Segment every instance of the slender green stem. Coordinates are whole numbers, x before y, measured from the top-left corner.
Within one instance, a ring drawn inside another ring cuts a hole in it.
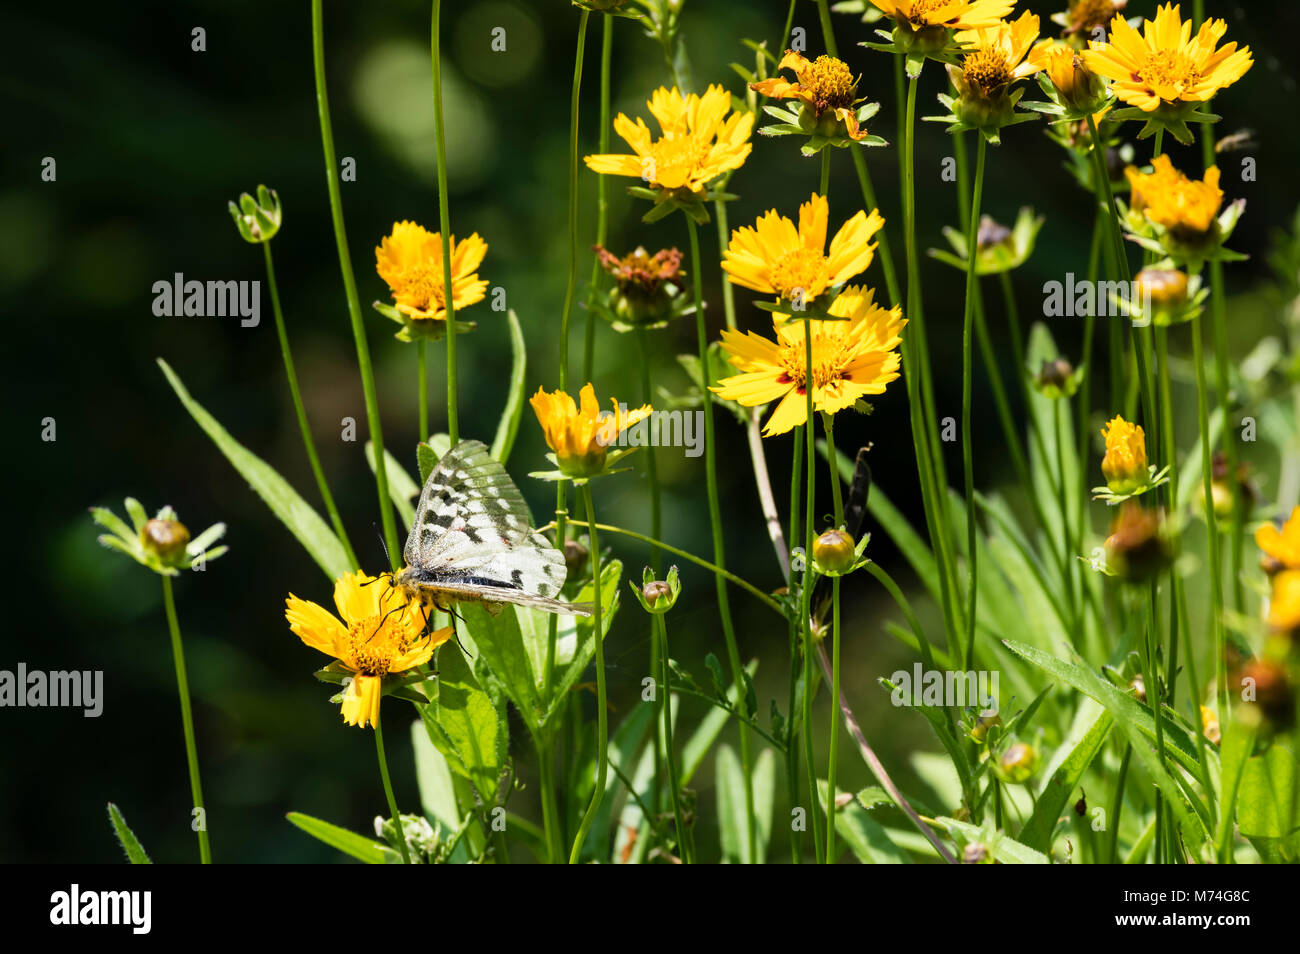
[[[433,0],[431,20],[431,57],[432,61],[438,189],[443,272],[443,292],[445,312],[447,370],[446,375],[448,430],[451,446],[459,442],[459,430],[455,310],[453,288],[450,219],[446,167],[446,142],[441,68],[440,19],[441,0]]]
[[[376,485],[384,537],[389,554],[395,559],[400,550],[389,492],[383,436],[373,371],[343,218],[338,167],[333,139],[325,77],[322,0],[312,0],[312,34],[314,75],[332,221],[361,377],[369,430],[375,453]]]
[[[670,698],[670,674],[666,624],[662,614],[653,614],[653,622],[660,644],[661,674],[661,717],[671,800],[679,848],[684,863],[689,864],[694,861],[688,840],[680,801],[678,776],[673,738]]]
[[[351,564],[356,568],[360,566],[349,540],[322,468],[312,436],[298,382],[279,296],[269,240],[262,243],[264,254],[269,289],[286,376],[308,460],[332,525]]]
[[[800,590],[800,625],[803,642],[804,671],[803,730],[813,830],[813,840],[818,863],[826,862],[819,831],[820,807],[815,766],[812,721],[812,700],[814,685],[814,677],[812,661],[814,652],[811,613],[811,595],[814,583],[814,573],[812,555],[815,520],[815,433],[813,402],[813,358],[811,321],[805,321],[805,386],[807,423],[805,429],[805,463],[807,474],[807,484],[804,520],[804,574]]]
[[[968,230],[965,306],[963,329],[963,384],[962,439],[967,521],[968,570],[967,626],[966,648],[962,658],[968,669],[973,655],[976,629],[978,588],[977,584],[978,562],[977,531],[972,449],[973,333],[974,298],[976,291],[977,233],[985,169],[986,149],[985,138],[981,135],[978,139],[975,179],[972,192],[970,223]]]
[[[657,539],[661,536],[661,501],[654,442],[649,440],[644,450],[647,477],[650,493],[650,536]],[[648,335],[644,328],[638,328],[637,334],[640,351],[640,361],[642,400],[647,404],[651,403],[652,395]],[[657,811],[659,805],[659,796],[662,791],[663,770],[659,732],[656,727],[656,745],[654,751],[654,795],[652,800]],[[652,626],[652,637],[650,641],[650,673],[658,672],[658,655],[664,648],[660,641],[655,639]],[[651,548],[651,568],[655,578],[659,578],[662,564],[661,551],[657,548]]]
[[[376,710],[373,726],[377,755],[382,782],[390,814],[396,828],[400,853],[404,864],[411,864],[409,853],[404,833],[404,827],[397,807],[391,783],[384,746],[380,711]]]
[[[561,316],[560,343],[560,390],[568,391],[568,379],[569,327],[576,293],[579,249],[578,232],[578,175],[580,159],[578,146],[579,134],[579,104],[587,26],[591,12],[584,7],[580,13],[570,105],[568,190],[568,218],[569,260],[564,300]]]
[[[790,0],[787,16],[785,23],[779,48],[777,54],[783,53],[788,46],[793,25],[796,4],[797,0]]]
[[[593,617],[597,690],[597,765],[595,785],[591,801],[581,822],[570,853],[570,864],[578,863],[585,838],[593,823],[604,796],[608,771],[608,720],[605,663],[602,634],[603,630],[600,582],[601,576],[599,541],[590,484],[583,481],[579,487],[590,536],[593,577]]]
[[[1208,427],[1208,395],[1200,318],[1192,320],[1193,361],[1195,368],[1197,391],[1197,409],[1202,459],[1202,481],[1207,527],[1208,570],[1210,578],[1211,615],[1209,626],[1215,653],[1216,686],[1221,720],[1226,724],[1228,713],[1226,674],[1224,668],[1223,593],[1221,583],[1221,565],[1220,542],[1213,507],[1213,470]],[[1235,483],[1235,471],[1229,471],[1229,483]],[[1203,700],[1198,697],[1194,704],[1199,707]],[[1230,430],[1225,420],[1225,431]]]
[[[832,675],[831,698],[831,722],[829,738],[826,862],[833,863],[836,857],[835,842],[835,824],[839,715],[836,704],[840,698],[841,676],[840,638],[841,630],[840,577],[832,578],[832,640],[831,661]],[[837,458],[833,428],[833,415],[823,412],[822,417],[827,445],[827,458],[833,492],[835,526],[841,529],[844,525],[844,515],[841,482],[837,468]]]
[[[603,15],[601,52],[599,154],[609,153],[611,85],[611,70],[614,16]],[[594,303],[597,291],[601,268],[598,259],[594,261],[587,295],[583,363],[583,382],[592,381],[594,366],[595,328]],[[596,245],[604,246],[607,239],[608,202],[607,197],[607,176],[597,176],[597,218]]]
[[[423,339],[417,339],[416,344],[417,374],[417,395],[418,423],[420,442],[428,443],[429,433],[427,355],[427,342]]]
[[[554,748],[548,729],[533,732],[534,743],[538,758],[540,798],[542,803],[544,838],[547,849],[548,863],[555,864],[562,862],[564,856],[563,851],[561,826],[557,807],[554,772]]]
[[[818,13],[827,53],[833,57],[838,57],[837,49],[830,17],[827,0],[817,0]]]
[[[725,568],[725,549],[717,475],[717,453],[712,403],[706,400],[704,410],[706,483],[715,563],[719,569]],[[744,689],[744,674],[733,625],[726,583],[727,577],[722,573],[714,573],[720,618],[730,666],[738,695],[738,705],[747,719],[756,715],[747,709],[747,694]],[[701,368],[708,368],[708,342],[702,290],[702,265],[697,223],[686,214],[690,247],[699,362]],[[749,731],[742,727],[740,731],[740,742],[742,769],[745,780],[746,834],[750,859],[757,859],[757,835],[752,775],[752,742]]]
[[[1108,864],[1117,864],[1118,854],[1118,838],[1124,799],[1125,784],[1132,753],[1132,745],[1126,743],[1117,776],[1111,804],[1110,814],[1107,823],[1109,827],[1108,846]]]
[[[206,814],[202,792],[194,733],[190,694],[181,636],[178,623],[170,576],[162,575],[162,584],[165,612],[168,624],[180,702],[189,776],[194,807],[198,814],[197,833],[202,864],[211,864],[211,857]]]
[[[802,629],[792,615],[788,620],[788,638],[790,665],[789,698],[789,725],[786,748],[787,762],[787,783],[792,806],[799,804],[799,783],[798,779],[799,747],[794,742],[795,729],[802,725],[802,718],[796,714],[801,661],[800,644]],[[802,483],[803,426],[795,426],[793,432],[789,512],[788,548],[800,539],[800,507]],[[791,847],[794,864],[802,863],[802,830],[791,829]],[[795,593],[795,569],[792,561],[787,561],[788,570],[787,581],[789,592]]]
[[[567,538],[568,498],[568,480],[558,480],[556,484],[555,525],[557,548],[563,553],[566,547]],[[554,683],[556,653],[558,638],[558,617],[554,614],[548,614],[548,630],[547,649],[543,675],[543,693],[548,698]]]

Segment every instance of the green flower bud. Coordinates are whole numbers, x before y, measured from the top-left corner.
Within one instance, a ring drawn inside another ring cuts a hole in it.
[[[665,580],[654,580],[652,569],[644,567],[642,585],[639,587],[630,580],[629,583],[639,603],[649,614],[662,615],[674,606],[680,594],[681,590],[677,567],[673,566],[669,571]]]
[[[852,568],[856,559],[855,542],[850,534],[842,529],[831,529],[818,536],[813,542],[813,556],[819,569],[828,573],[843,573]]]
[[[165,566],[176,566],[183,562],[186,554],[186,548],[190,540],[189,531],[183,524],[176,520],[154,518],[147,521],[140,531],[140,541],[146,552],[162,561]]]
[[[228,210],[241,235],[248,243],[257,244],[269,241],[279,230],[282,218],[281,206],[277,193],[260,184],[257,188],[257,199],[247,193],[240,194],[238,207],[234,202],[228,202]]]
[[[999,759],[998,766],[999,775],[1006,781],[1013,783],[1022,783],[1028,781],[1032,776],[1037,766],[1037,754],[1031,745],[1024,743],[1015,743],[1008,748]]]
[[[989,730],[995,726],[1000,726],[1002,721],[996,709],[989,709],[981,712],[976,719],[969,733],[971,740],[981,745],[986,741]]]

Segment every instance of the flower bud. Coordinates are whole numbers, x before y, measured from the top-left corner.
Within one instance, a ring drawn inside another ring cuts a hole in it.
[[[629,583],[638,601],[647,612],[656,615],[661,615],[669,611],[675,604],[681,592],[681,588],[677,566],[672,566],[669,571],[665,580],[656,580],[650,567],[644,567],[642,583],[639,587],[631,580]]]
[[[571,539],[565,541],[563,550],[568,580],[579,580],[586,567],[589,554],[588,548],[577,540]]]
[[[832,529],[824,532],[815,539],[813,545],[813,556],[819,569],[828,573],[843,573],[852,568],[856,558],[855,543],[852,536],[843,529]]]
[[[985,844],[977,842],[972,842],[965,847],[962,854],[962,864],[979,864],[990,863],[992,860],[992,856]]]
[[[1134,693],[1135,698],[1140,702],[1146,703],[1147,696],[1144,677],[1141,675],[1135,675],[1130,683],[1130,688]]]
[[[1105,455],[1101,464],[1101,469],[1111,492],[1118,494],[1130,494],[1143,488],[1150,482],[1150,475],[1143,429],[1117,416],[1106,425],[1102,432],[1105,442]]]
[[[1022,783],[1032,777],[1037,765],[1037,754],[1031,745],[1024,743],[1015,743],[1004,752],[999,761],[998,766],[1000,773],[1005,780],[1014,783]]]
[[[1124,504],[1111,529],[1111,534],[1104,543],[1107,563],[1116,576],[1131,583],[1148,580],[1168,567],[1172,561],[1172,548],[1164,530],[1162,517],[1160,512],[1145,510],[1133,502]]]
[[[165,566],[175,566],[183,561],[190,538],[189,531],[183,524],[176,520],[154,518],[147,521],[141,529],[140,541],[146,552],[159,558]]]
[[[233,201],[228,203],[229,212],[244,240],[253,244],[257,244],[269,241],[279,230],[282,219],[282,212],[277,193],[260,184],[257,189],[257,199],[247,193],[240,194],[238,207]]]
[[[989,730],[993,727],[1002,725],[1002,721],[997,709],[987,709],[979,713],[969,733],[971,740],[981,745],[986,741]]]
[[[1186,304],[1188,297],[1188,278],[1185,272],[1172,269],[1147,268],[1139,272],[1135,279],[1138,296],[1143,300],[1149,300],[1156,305],[1177,305]]]
[[[1203,704],[1200,708],[1200,715],[1203,731],[1206,738],[1213,743],[1218,744],[1221,738],[1221,727],[1216,712]]]
[[[1035,379],[1035,385],[1041,394],[1050,399],[1067,398],[1073,396],[1079,383],[1074,368],[1069,361],[1062,357],[1051,361],[1044,361]]]

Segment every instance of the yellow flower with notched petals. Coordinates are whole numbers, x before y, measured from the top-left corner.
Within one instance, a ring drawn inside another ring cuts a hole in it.
[[[384,679],[428,662],[434,650],[453,636],[451,627],[426,634],[427,619],[419,603],[406,602],[387,574],[377,578],[358,572],[342,576],[334,585],[334,600],[338,617],[316,603],[288,596],[285,615],[292,630],[305,644],[337,659],[341,666],[353,674],[342,703],[342,715],[347,725],[373,726],[378,719]]]
[[[597,173],[628,176],[645,180],[651,187],[668,191],[684,190],[697,195],[703,194],[708,184],[722,175],[743,165],[752,148],[750,139],[754,117],[748,112],[731,113],[731,95],[722,85],[713,85],[701,96],[694,93],[684,96],[676,89],[658,88],[646,105],[661,127],[661,135],[655,140],[649,127],[639,117],[634,121],[621,112],[614,122],[614,129],[631,147],[634,154],[604,154],[584,156],[585,164]]]
[[[1279,569],[1292,570],[1300,570],[1300,507],[1295,507],[1292,512],[1289,519],[1285,521],[1280,530],[1270,522],[1256,530],[1255,541],[1260,550],[1269,558],[1277,564]]]
[[[1141,34],[1127,23],[1122,15],[1116,15],[1111,22],[1110,42],[1091,41],[1083,56],[1091,71],[1114,81],[1113,89],[1120,100],[1147,113],[1155,112],[1164,104],[1208,101],[1220,90],[1236,82],[1251,68],[1253,61],[1249,46],[1238,49],[1235,42],[1216,50],[1228,27],[1222,19],[1207,19],[1193,38],[1191,21],[1182,22],[1179,5],[1166,4],[1158,8],[1155,20],[1146,20]]]
[[[564,391],[548,393],[542,388],[529,400],[542,428],[547,443],[554,453],[560,470],[571,477],[590,477],[599,474],[605,467],[608,446],[616,441],[619,434],[648,417],[653,412],[649,404],[630,411],[612,398],[613,414],[602,413],[591,383],[581,389],[578,404]]]
[[[1192,180],[1174,168],[1168,156],[1163,154],[1154,159],[1152,173],[1144,173],[1133,167],[1126,168],[1126,172],[1131,188],[1132,211],[1144,214],[1147,219],[1171,231],[1193,234],[1206,234],[1214,225],[1223,200],[1223,193],[1219,186],[1220,172],[1217,167],[1208,168],[1203,181]]]
[[[441,235],[410,221],[394,223],[392,231],[375,250],[377,272],[390,288],[398,311],[415,320],[446,320],[446,300]],[[457,311],[481,301],[489,284],[476,274],[489,246],[475,233],[458,243],[453,235],[450,240],[453,308]]]
[[[732,283],[791,302],[801,295],[803,303],[810,303],[829,288],[843,283],[866,269],[872,261],[876,245],[869,240],[884,226],[884,220],[877,210],[867,213],[859,211],[839,229],[826,252],[829,210],[826,198],[815,193],[800,208],[798,224],[772,210],[760,217],[753,228],[746,226],[734,230],[721,266]]]
[[[1116,416],[1102,431],[1106,448],[1101,467],[1109,488],[1114,494],[1127,494],[1147,484],[1150,480],[1143,428]]]
[[[954,29],[976,29],[995,24],[1011,12],[1016,0],[871,0],[886,16],[897,21],[905,21],[915,29],[938,27]]]
[[[1012,84],[1037,72],[1042,66],[1027,56],[1039,37],[1039,19],[1037,15],[1026,12],[1013,22],[1001,22],[958,33],[956,39],[965,52],[960,69],[950,67],[949,74],[962,97],[993,101],[1000,98]]]
[[[833,414],[848,408],[867,395],[882,394],[887,384],[899,376],[900,360],[897,350],[905,322],[898,307],[887,310],[874,303],[874,290],[859,286],[846,286],[831,304],[828,313],[846,320],[791,320],[785,315],[774,315],[775,342],[752,332],[723,331],[722,347],[740,373],[720,380],[711,390],[723,398],[751,407],[779,401],[763,430],[764,436],[778,435],[807,422],[805,333],[811,324],[814,409]]]

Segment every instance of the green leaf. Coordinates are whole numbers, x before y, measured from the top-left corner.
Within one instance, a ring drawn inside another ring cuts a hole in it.
[[[1089,766],[1106,742],[1114,722],[1113,717],[1096,703],[1090,701],[1085,708],[1081,707],[1079,715],[1092,718],[1091,724],[1080,738],[1075,732],[1063,743],[1061,750],[1067,753],[1059,762],[1039,793],[1034,812],[1019,832],[1019,839],[1027,846],[1043,852],[1050,852],[1052,835],[1062,811]],[[1076,719],[1076,730],[1080,723]]]
[[[727,743],[718,747],[715,759],[716,790],[720,846],[724,863],[749,863],[749,855],[745,813],[745,784],[743,771],[735,751]]]
[[[180,400],[190,414],[256,492],[307,551],[332,581],[354,570],[341,543],[324,520],[271,466],[241,445],[190,395],[179,378],[164,360],[159,358],[157,362]]]
[[[290,812],[286,816],[291,823],[313,837],[348,855],[368,864],[385,864],[397,859],[397,854],[374,840],[311,816],[296,812]]]
[[[986,843],[997,860],[1005,864],[1050,864],[1050,860],[1046,855],[1004,835],[1000,835],[986,841],[983,830],[968,823],[945,817],[935,818],[936,826],[955,834],[961,834],[969,841],[977,841]]]
[[[389,450],[385,448],[386,473],[390,497],[405,527],[409,530],[414,518],[414,504],[419,495],[421,488],[414,481]],[[365,445],[365,455],[372,473],[376,473],[376,463],[373,442],[367,441]]]
[[[704,716],[693,734],[681,748],[681,775],[679,780],[682,786],[687,786],[702,764],[708,751],[716,741],[731,716],[728,711],[714,706]],[[738,694],[736,685],[732,684],[727,691],[727,700],[733,707],[738,702]],[[745,666],[745,671],[752,676],[756,671],[758,665],[756,659]]]
[[[431,436],[427,443],[421,443],[417,445],[417,464],[420,476],[421,485],[427,482],[429,476],[435,468],[438,462],[450,447],[450,435],[440,433]]]
[[[1133,697],[1123,693],[1087,668],[1058,659],[1033,647],[1003,639],[1004,644],[1015,653],[1103,705],[1111,714],[1131,745],[1133,752],[1163,793],[1182,824],[1185,837],[1197,847],[1208,837],[1208,812],[1198,798],[1189,804],[1179,786],[1164,768],[1156,752],[1148,743],[1147,726],[1154,737],[1154,724],[1150,712],[1143,709]],[[1188,739],[1177,739],[1180,728],[1175,722],[1167,721],[1165,727],[1166,756],[1173,757],[1177,751],[1187,756]]]
[[[854,798],[841,807],[835,809],[835,827],[837,835],[843,839],[858,860],[865,864],[911,864],[910,856],[893,841],[882,825],[872,818],[867,810]],[[828,785],[826,779],[818,779],[820,803],[824,808],[828,803]]]
[[[943,710],[922,703],[919,694],[914,693],[911,700],[904,699],[902,705],[921,714],[931,726],[948,755],[959,778],[963,793],[971,789],[971,768],[967,758]],[[877,680],[881,686],[891,693],[901,693],[901,688],[889,679],[881,678]]]
[[[566,695],[588,667],[595,652],[595,620],[594,616],[560,619],[560,634],[572,632],[572,651],[568,663],[560,668],[552,686],[552,695],[546,702],[544,722],[548,722],[562,709]],[[602,639],[607,637],[620,605],[619,588],[623,566],[620,560],[612,560],[602,564],[601,573]],[[530,656],[539,661],[534,672],[541,673],[544,665],[547,615],[538,611],[517,608],[521,623],[521,631],[527,643]],[[592,603],[595,593],[594,582],[587,580],[575,596],[577,603]],[[569,655],[561,650],[568,646],[559,646],[557,650],[557,662]]]
[[[118,807],[110,801],[107,805],[109,818],[117,838],[129,861],[133,864],[152,864],[151,860],[126,822]]]
[[[475,678],[458,646],[449,643],[438,654],[439,673],[436,701],[417,706],[425,723],[429,738],[446,759],[450,767],[473,785],[484,804],[496,803],[501,768],[507,749],[507,727],[505,715]]]
[[[527,360],[522,327],[513,309],[509,309],[507,315],[511,344],[512,366],[507,398],[490,451],[492,457],[505,465],[514,444],[525,400],[525,380]]]
[[[1237,719],[1230,719],[1224,730],[1221,742],[1221,771],[1220,788],[1221,794],[1217,843],[1221,856],[1227,853],[1234,835],[1232,822],[1236,815],[1235,807],[1240,793],[1240,784],[1244,768],[1254,746],[1255,732]]]
[[[451,768],[445,756],[436,748],[422,719],[411,723],[411,734],[416,774],[422,809],[426,816],[447,830],[454,831],[459,827],[461,814],[456,796]],[[455,861],[464,860],[453,856]]]
[[[1293,862],[1300,858],[1300,778],[1295,751],[1285,743],[1275,742],[1264,754],[1248,759],[1242,772],[1237,809],[1238,826],[1242,834],[1255,841],[1268,860]]]

